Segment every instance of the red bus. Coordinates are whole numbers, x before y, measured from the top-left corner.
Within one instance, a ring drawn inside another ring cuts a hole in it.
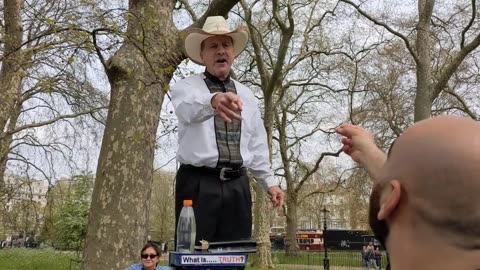
[[[303,232],[297,232],[296,234],[297,242],[299,246],[300,250],[304,250],[308,251],[312,250],[323,250],[323,241],[322,234],[321,232],[313,231],[307,231]]]

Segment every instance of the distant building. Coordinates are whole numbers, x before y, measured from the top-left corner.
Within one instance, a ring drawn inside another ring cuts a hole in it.
[[[327,228],[329,229],[344,230],[364,230],[368,229],[367,224],[354,225],[352,211],[354,211],[349,203],[348,194],[334,193],[324,194],[321,200],[316,200],[312,197],[311,206],[307,209],[303,209],[300,206],[297,210],[297,231],[313,231],[322,230],[324,225],[324,216],[321,210],[325,207],[328,211],[326,218]],[[278,211],[278,214],[274,215],[271,224],[271,233],[277,231],[286,229],[286,218],[282,211]]]
[[[42,180],[30,179],[23,177],[18,176],[6,175],[4,179],[5,179],[5,186],[7,190],[7,204],[7,209],[9,209],[16,203],[23,201],[29,201],[39,203],[42,207],[46,206],[47,202],[47,194],[49,187],[49,182],[46,180]]]
[[[47,204],[61,207],[62,203],[75,193],[75,178],[62,178],[57,180],[52,184],[47,180],[42,180],[34,179],[13,175],[4,175],[6,192],[0,197],[3,201],[4,208],[6,216],[12,214],[10,219],[0,220],[0,241],[4,236],[12,242],[17,238],[25,242],[29,236],[38,236],[45,220],[45,212]],[[22,215],[15,215],[18,211],[22,211]]]
[[[304,213],[300,213],[297,218],[298,218],[297,224],[299,230],[312,230],[323,229],[324,216],[321,210],[325,207],[328,211],[327,216],[327,227],[330,229],[352,229],[350,225],[350,213],[343,196],[334,194],[326,194],[322,204],[316,209],[316,213]]]

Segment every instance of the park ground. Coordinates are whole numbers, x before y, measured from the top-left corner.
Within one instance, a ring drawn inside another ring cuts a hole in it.
[[[79,264],[77,260],[79,254],[74,252],[66,251],[57,251],[50,248],[37,249],[17,248],[11,249],[0,249],[0,270],[75,270],[79,269]],[[285,256],[283,252],[275,252],[272,257],[277,269],[283,270],[316,269],[323,269],[323,253],[313,252],[303,252],[296,256]],[[360,270],[359,252],[332,252],[329,254],[330,262],[330,270]],[[161,264],[166,266],[168,264],[167,259],[168,256],[163,255]],[[247,266],[246,270],[257,270],[258,268]]]

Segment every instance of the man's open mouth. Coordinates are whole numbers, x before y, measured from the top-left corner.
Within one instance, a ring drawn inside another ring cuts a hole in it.
[[[222,63],[220,64],[227,63],[227,60],[223,58],[216,60],[216,63]]]

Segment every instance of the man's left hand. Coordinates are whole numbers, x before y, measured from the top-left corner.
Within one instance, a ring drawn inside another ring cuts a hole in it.
[[[283,204],[284,199],[284,195],[283,191],[278,187],[280,186],[273,186],[268,189],[268,193],[272,196],[271,197],[270,199],[274,208],[281,207]]]

